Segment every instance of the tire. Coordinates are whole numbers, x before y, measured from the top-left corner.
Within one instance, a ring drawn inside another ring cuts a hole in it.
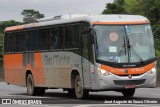
[[[36,95],[41,96],[45,94],[45,88],[35,87],[33,77],[30,73],[27,77],[27,91],[30,96],[35,96]]]
[[[85,90],[83,89],[80,77],[80,75],[77,75],[75,79],[75,94],[77,99],[81,99],[85,98],[89,95],[89,91],[87,90]]]
[[[27,77],[27,91],[30,96],[34,96],[36,93],[36,89],[34,85],[33,77],[30,73]]]
[[[122,91],[123,96],[126,97],[133,97],[133,96],[135,93],[135,89],[126,89]]]

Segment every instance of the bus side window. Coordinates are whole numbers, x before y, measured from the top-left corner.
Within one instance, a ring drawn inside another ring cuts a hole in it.
[[[50,29],[48,28],[44,28],[46,29],[40,29],[39,31],[38,44],[38,49],[41,50],[49,50],[50,46],[49,48],[50,44],[50,41],[49,43],[50,39]]]
[[[59,27],[57,28],[52,28],[51,31],[51,49],[62,49],[63,45],[63,27]]]
[[[72,37],[73,27],[69,26],[65,27],[65,48],[71,48],[72,46],[70,45],[72,45],[71,41],[72,43]]]
[[[80,34],[79,29],[79,25],[78,24],[76,25],[70,25],[65,27],[65,48],[79,48],[79,39],[80,35],[79,37]]]
[[[72,42],[72,48],[79,48],[79,43],[80,31],[79,32],[80,26],[78,25],[73,25],[73,29]]]
[[[88,51],[89,47],[89,39],[87,38],[89,38],[88,34],[83,34],[82,37],[82,56],[88,59],[89,59],[89,55],[88,57],[89,53],[89,49]]]
[[[31,31],[27,31],[26,35],[27,33],[27,50],[30,51],[36,51],[37,49],[38,35],[38,31],[36,30],[29,30]]]
[[[5,48],[4,46],[5,49],[6,54],[8,52],[15,52],[15,33],[6,33],[5,38]]]
[[[87,22],[82,22],[81,25],[81,37],[82,41],[81,39],[82,44],[81,42],[82,46],[82,51],[83,57],[84,57],[91,61],[92,63],[94,61],[93,54],[94,53],[93,50],[92,46],[92,42],[94,42],[94,38],[92,36],[94,35],[91,35],[90,24]]]
[[[16,35],[16,52],[19,52],[27,50],[26,49],[26,39],[25,32],[23,31],[21,32],[17,32]]]

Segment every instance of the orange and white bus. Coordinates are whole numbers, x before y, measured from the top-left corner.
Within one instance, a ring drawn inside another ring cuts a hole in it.
[[[29,95],[44,95],[46,89],[60,88],[68,91],[69,94],[75,94],[77,98],[85,98],[89,93],[89,91],[105,91],[112,90],[120,92],[125,96],[130,97],[134,95],[136,88],[152,88],[156,86],[156,60],[155,53],[153,36],[149,20],[142,16],[134,15],[84,15],[72,14],[70,15],[57,16],[50,19],[42,20],[38,22],[18,26],[8,27],[5,29],[4,44],[4,65],[5,81],[6,83],[21,86],[26,86]]]

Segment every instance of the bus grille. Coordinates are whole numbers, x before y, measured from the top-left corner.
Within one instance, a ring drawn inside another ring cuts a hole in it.
[[[115,85],[121,85],[119,86],[130,85],[140,85],[144,83],[146,79],[141,79],[139,80],[114,80]]]

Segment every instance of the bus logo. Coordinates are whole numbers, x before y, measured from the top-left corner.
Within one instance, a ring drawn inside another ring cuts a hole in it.
[[[50,55],[46,55],[44,56],[45,64],[46,65],[69,65],[70,63],[70,57],[65,55],[61,56],[57,55],[49,56]]]

